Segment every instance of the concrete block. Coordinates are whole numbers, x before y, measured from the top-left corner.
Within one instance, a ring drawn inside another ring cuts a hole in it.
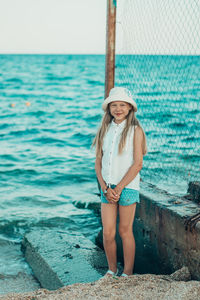
[[[90,282],[100,279],[107,269],[107,262],[103,251],[89,240],[79,233],[75,232],[69,232],[46,229],[41,230],[36,230],[26,234],[23,240],[22,247],[27,261],[31,267],[35,276],[38,280],[43,288],[53,290],[61,287],[65,285],[69,285],[75,283],[81,283]]]

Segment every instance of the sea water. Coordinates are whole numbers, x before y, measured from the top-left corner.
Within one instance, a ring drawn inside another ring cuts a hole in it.
[[[101,105],[104,98],[105,57],[101,55],[0,55],[0,106],[1,110],[0,127],[0,137],[1,141],[0,154],[0,252],[0,278],[15,278],[18,273],[31,274],[31,270],[25,262],[20,249],[20,243],[25,233],[33,229],[48,227],[67,230],[77,230],[93,241],[101,225],[100,220],[91,210],[78,208],[73,203],[80,200],[86,202],[99,201],[97,184],[94,167],[95,155],[94,150],[90,147],[102,117]],[[172,67],[175,59],[182,60],[182,66],[187,70],[193,67],[200,68],[200,61],[195,57],[169,58],[165,66],[165,78],[163,78],[163,71],[159,73],[158,64],[152,63],[159,59],[155,56],[151,57],[151,69],[144,68],[145,63],[149,62],[149,57],[140,57],[134,56],[125,61],[118,55],[116,69],[116,84],[131,88],[138,105],[138,111],[137,115],[146,133],[148,144],[148,153],[145,157],[141,178],[146,181],[177,195],[182,195],[186,193],[189,180],[199,180],[199,146],[200,136],[198,127],[200,114],[199,104],[200,90],[200,81],[199,72],[195,78],[189,76],[183,85],[185,89],[166,90],[166,87],[173,86],[172,78],[176,78],[180,71]],[[126,76],[133,74],[130,61],[134,62],[134,77],[126,80]],[[180,105],[183,109],[179,110]]]

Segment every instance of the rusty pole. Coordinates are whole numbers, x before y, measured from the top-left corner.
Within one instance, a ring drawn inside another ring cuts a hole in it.
[[[106,40],[106,56],[105,77],[105,98],[107,97],[111,88],[114,87],[115,69],[115,45],[116,25],[116,1],[118,0],[107,0],[107,19]]]

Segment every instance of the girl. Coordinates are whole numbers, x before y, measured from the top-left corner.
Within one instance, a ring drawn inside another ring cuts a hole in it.
[[[118,275],[117,264],[116,243],[115,239],[116,229],[117,210],[119,209],[119,233],[121,237],[123,245],[124,265],[124,269],[121,276],[127,276],[132,274],[133,270],[135,255],[135,241],[132,228],[135,214],[136,204],[139,200],[139,186],[140,176],[139,172],[142,168],[143,158],[147,151],[146,139],[145,134],[139,122],[135,116],[137,110],[137,106],[131,95],[130,90],[120,87],[115,87],[109,92],[109,97],[105,99],[102,107],[105,113],[104,114],[101,125],[94,140],[93,145],[96,145],[96,156],[95,169],[98,180],[101,187],[101,214],[103,229],[103,242],[109,268],[106,275]]]

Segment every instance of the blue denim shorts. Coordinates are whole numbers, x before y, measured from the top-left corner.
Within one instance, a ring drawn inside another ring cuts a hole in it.
[[[126,206],[130,205],[137,202],[138,203],[140,202],[139,195],[139,191],[137,190],[132,189],[128,188],[124,188],[121,193],[119,201],[117,202],[119,205]],[[104,195],[102,189],[101,190],[101,203],[106,203],[108,204],[109,202]],[[111,185],[111,188],[113,189],[117,186],[115,185]]]

